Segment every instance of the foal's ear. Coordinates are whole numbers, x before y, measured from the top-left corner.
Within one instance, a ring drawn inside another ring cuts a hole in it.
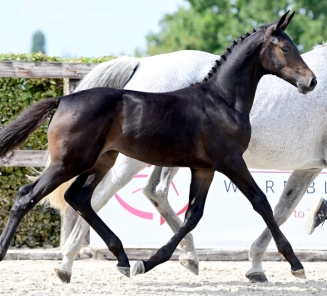
[[[287,11],[286,13],[279,18],[274,22],[271,24],[273,32],[274,31],[280,29],[284,31],[287,27],[293,17],[295,13],[294,11],[288,18],[287,16],[290,11]]]
[[[285,31],[288,25],[292,19],[295,14],[295,10],[291,15],[286,18],[284,22],[280,27],[281,30]]]

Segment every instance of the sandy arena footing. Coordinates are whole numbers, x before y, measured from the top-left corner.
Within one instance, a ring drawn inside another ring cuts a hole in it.
[[[169,261],[157,267],[145,275],[140,275],[129,279],[121,275],[116,269],[116,262],[103,260],[87,259],[76,261],[74,265],[72,279],[70,284],[64,284],[58,279],[53,270],[53,266],[56,260],[5,260],[1,262],[0,275],[0,295],[33,295],[37,296],[56,295],[76,296],[83,295],[93,296],[98,295],[208,295],[274,295],[283,296],[294,295],[298,296],[317,295],[327,295],[327,262],[303,262],[306,270],[307,280],[302,281],[293,277],[290,272],[290,265],[286,262],[264,262],[264,267],[269,283],[251,284],[244,275],[246,271],[250,266],[250,262],[246,261],[200,261],[200,275],[196,276],[187,271],[176,261]],[[136,263],[132,261],[132,266]]]

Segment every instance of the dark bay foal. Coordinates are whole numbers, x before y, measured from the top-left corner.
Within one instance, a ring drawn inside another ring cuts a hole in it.
[[[51,156],[51,164],[37,180],[20,189],[0,239],[0,260],[4,257],[17,227],[24,215],[30,210],[44,197],[65,181],[77,176],[74,182],[65,194],[65,199],[94,229],[102,238],[118,261],[118,269],[128,277],[130,273],[130,265],[120,240],[103,222],[91,207],[91,197],[94,189],[114,163],[119,152],[136,159],[159,166],[190,166],[192,176],[190,188],[189,205],[183,225],[167,244],[160,249],[148,261],[138,261],[132,274],[144,273],[169,259],[183,237],[196,226],[202,216],[208,190],[216,170],[222,172],[241,190],[264,220],[271,232],[278,249],[290,264],[293,274],[299,277],[305,277],[303,266],[294,254],[291,246],[279,229],[274,219],[271,208],[264,194],[254,181],[245,164],[242,155],[247,148],[251,134],[249,116],[258,82],[264,74],[274,74],[296,86],[302,94],[314,89],[316,82],[315,76],[302,59],[292,41],[284,32],[294,14],[287,17],[287,13],[275,21],[241,37],[227,49],[202,83],[177,91],[166,93],[148,93],[105,88],[99,88],[83,91],[59,98],[45,100],[37,103],[27,110],[16,120],[0,131],[0,157],[24,142],[31,132],[41,125],[51,113],[57,107],[48,130],[49,148]]]

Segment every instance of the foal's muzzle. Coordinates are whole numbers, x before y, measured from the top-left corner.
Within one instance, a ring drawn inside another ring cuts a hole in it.
[[[312,77],[308,82],[307,84],[303,82],[302,81],[297,83],[298,91],[303,94],[305,94],[311,91],[315,88],[317,84],[317,80],[315,76],[312,76]]]

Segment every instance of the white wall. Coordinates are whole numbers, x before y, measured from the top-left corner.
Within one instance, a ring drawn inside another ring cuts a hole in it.
[[[231,184],[229,179],[223,175],[216,173],[214,180],[209,191],[204,214],[196,229],[192,232],[197,248],[249,248],[265,226],[263,220],[254,210],[243,194]],[[143,194],[139,191],[146,177],[151,172],[152,166],[144,170],[131,182],[124,188],[117,193],[99,213],[104,222],[119,236],[123,243],[124,247],[160,247],[170,239],[172,233],[166,222],[161,224],[160,215]],[[326,196],[327,192],[327,172],[323,172],[315,181],[289,219],[281,229],[292,245],[294,249],[326,249],[327,245],[326,232],[327,225],[321,229],[316,229],[312,236],[307,236],[304,227],[305,217],[313,200],[317,195]],[[253,170],[251,172],[257,183],[267,196],[272,208],[276,205],[284,186],[284,182],[288,179],[290,172]],[[181,168],[173,181],[175,189],[171,183],[169,195],[169,201],[176,212],[182,210],[187,204],[190,179],[190,173],[188,168]],[[91,231],[91,245],[98,247],[105,247],[104,243],[92,229]],[[276,249],[273,241],[268,248]],[[179,218],[184,219],[183,213]],[[125,207],[121,204],[125,202]]]

